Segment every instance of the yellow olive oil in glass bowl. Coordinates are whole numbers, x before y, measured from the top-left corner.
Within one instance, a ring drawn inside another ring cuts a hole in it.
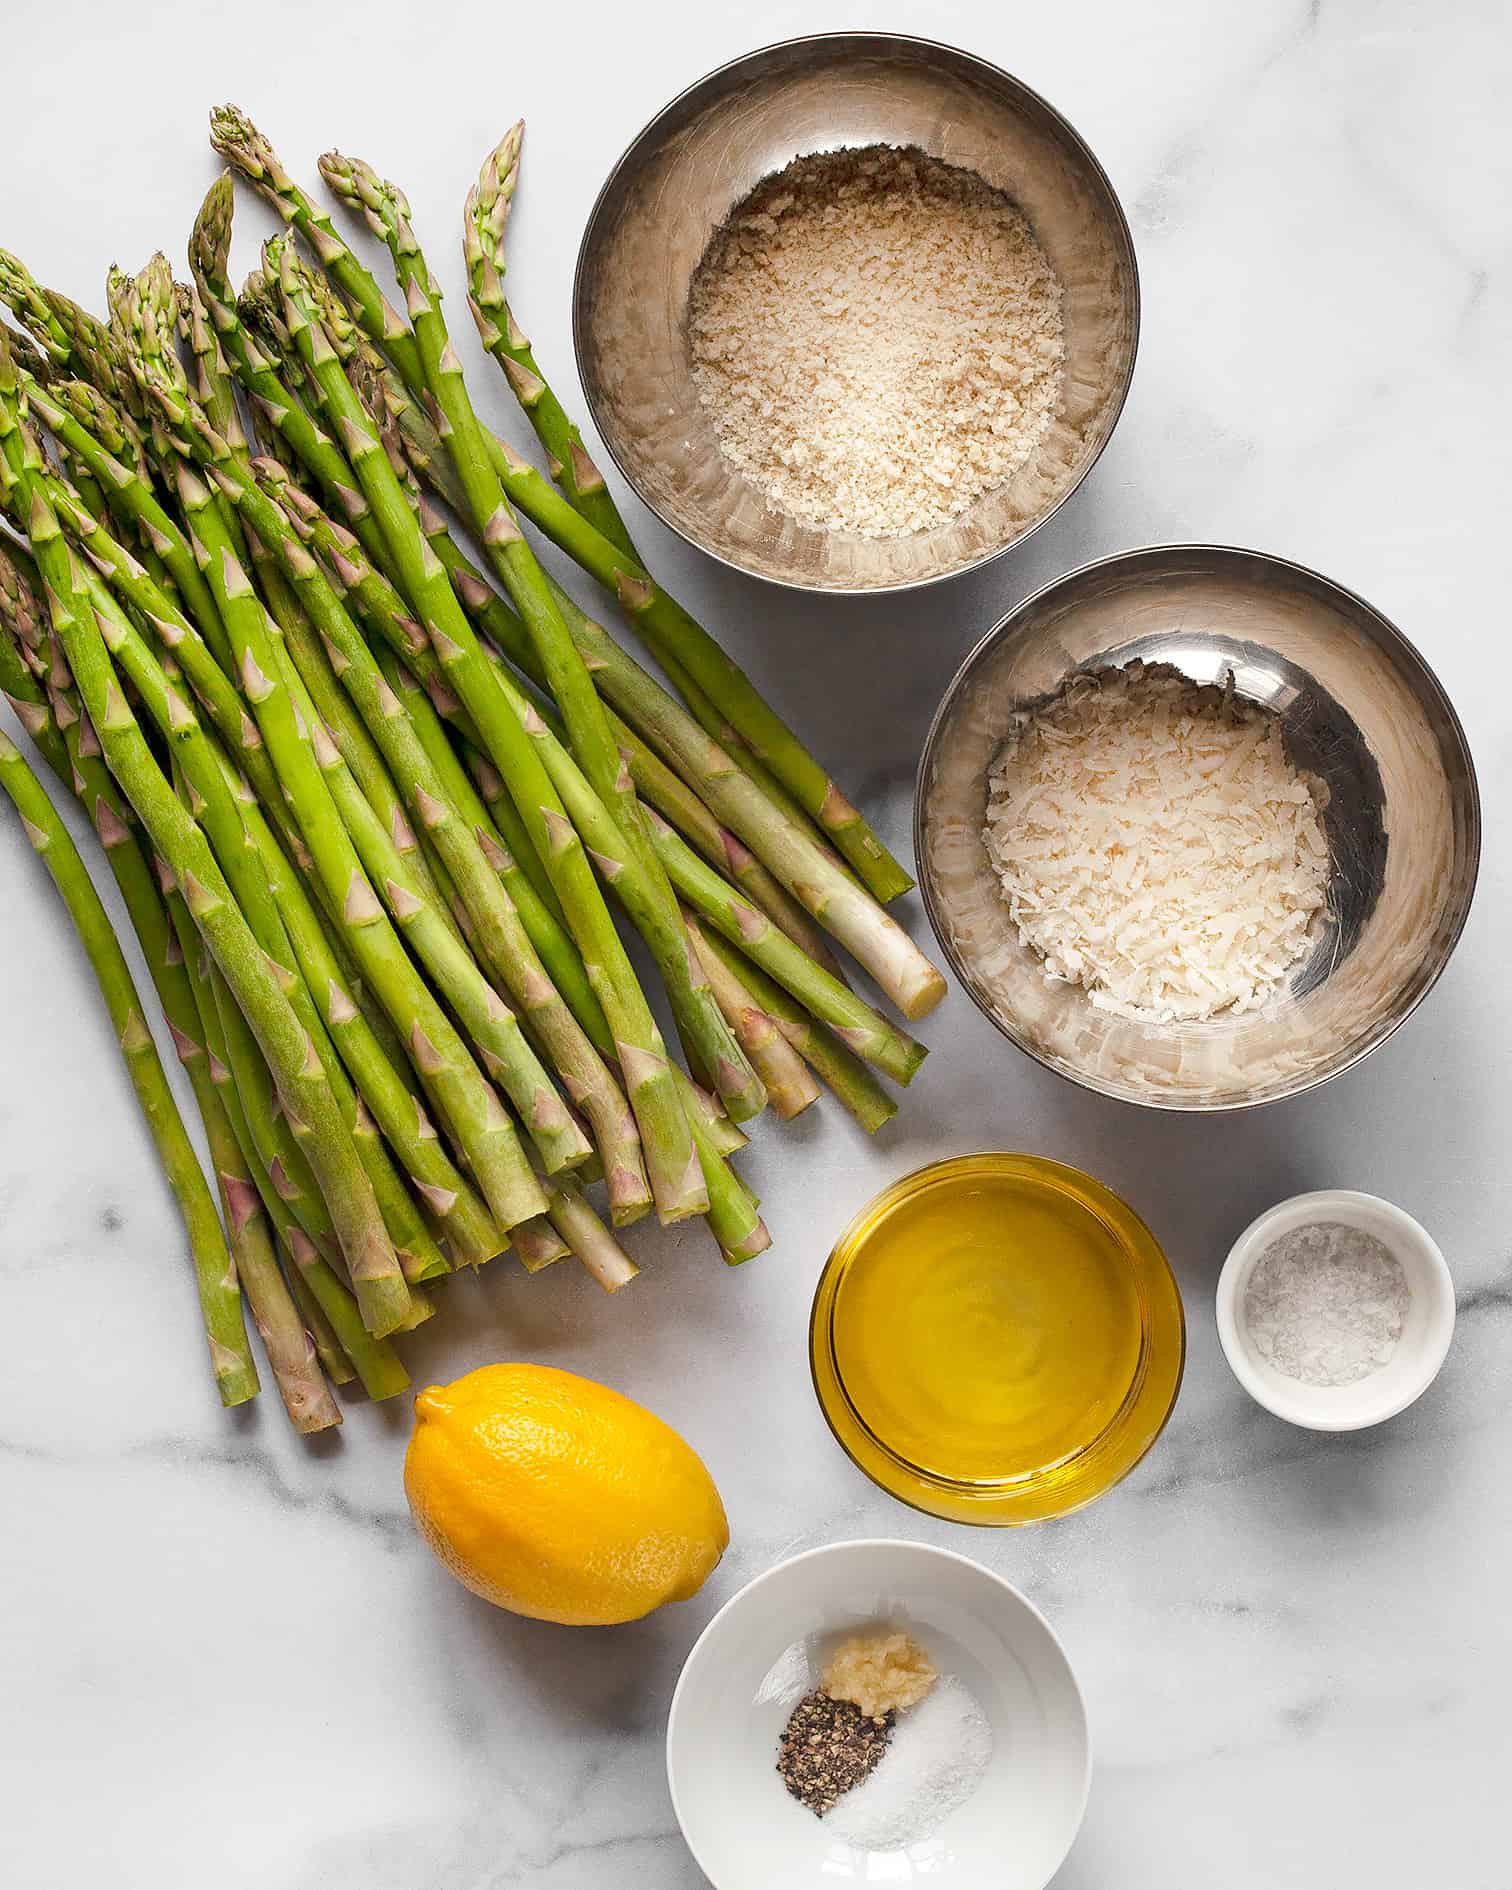
[[[899,1181],[867,1205],[843,1233],[821,1275],[811,1318],[811,1364],[820,1405],[841,1446],[867,1475],[899,1500],[945,1519],[984,1525],[1024,1523],[1066,1514],[1099,1496],[1130,1471],[1157,1438],[1176,1399],[1184,1362],[1184,1319],[1179,1290],[1162,1250],[1141,1220],[1111,1191],[1075,1168],[1030,1155],[986,1153],[937,1163]]]

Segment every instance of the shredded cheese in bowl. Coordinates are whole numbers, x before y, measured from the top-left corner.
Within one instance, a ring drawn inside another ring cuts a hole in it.
[[[1321,786],[1300,775],[1285,751],[1278,717],[1224,688],[1195,685],[1172,668],[1133,663],[1125,668],[1077,674],[1049,704],[1020,714],[990,769],[985,842],[1021,940],[1043,958],[1047,979],[1082,984],[1096,1007],[1145,1021],[1202,1020],[1261,1007],[1311,949],[1314,919],[1326,906],[1330,860],[1318,809]]]

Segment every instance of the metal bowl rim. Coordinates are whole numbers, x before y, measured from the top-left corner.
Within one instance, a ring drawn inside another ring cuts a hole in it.
[[[1137,363],[1142,329],[1142,294],[1138,258],[1128,217],[1108,173],[1078,129],[1043,95],[1001,67],[959,47],[918,35],[880,30],[851,30],[798,36],[767,44],[723,63],[686,86],[646,122],[613,163],[585,222],[574,269],[572,289],[572,338],[578,379],[595,431],[625,483],[660,523],[696,550],[730,570],[777,588],[815,597],[891,596],[927,588],[980,570],[1025,543],[1060,511],[1097,465],[1112,438],[1128,400]],[[1102,442],[1054,505],[1016,538],[950,570],[879,585],[851,586],[816,585],[756,570],[702,542],[663,512],[627,467],[603,426],[600,406],[585,368],[586,329],[584,277],[589,243],[607,199],[640,146],[671,114],[706,86],[741,67],[794,47],[835,45],[844,42],[887,42],[964,59],[1042,108],[1079,151],[1106,192],[1127,253],[1131,288],[1131,334],[1129,358]]]
[[[1346,1074],[1392,1038],[1436,986],[1459,944],[1475,899],[1482,851],[1482,804],[1473,755],[1459,715],[1430,663],[1394,622],[1359,593],[1304,564],[1277,554],[1231,545],[1187,541],[1137,546],[1091,559],[1037,588],[990,627],[966,655],[943,693],[927,733],[915,777],[913,836],[919,888],[932,932],[958,982],[981,1013],[1011,1045],[1062,1081],[1112,1101],[1180,1116],[1233,1115],[1291,1100]],[[1010,636],[1024,614],[1058,590],[1103,568],[1196,554],[1221,559],[1248,559],[1305,578],[1362,612],[1386,633],[1386,640],[1415,660],[1441,708],[1464,760],[1469,799],[1465,834],[1469,856],[1467,884],[1460,910],[1433,973],[1390,1027],[1339,1065],[1271,1095],[1205,1103],[1123,1094],[1087,1075],[1059,1066],[1018,1035],[978,994],[948,936],[939,908],[923,845],[923,806],[925,785],[947,713],[965,681],[988,651]]]

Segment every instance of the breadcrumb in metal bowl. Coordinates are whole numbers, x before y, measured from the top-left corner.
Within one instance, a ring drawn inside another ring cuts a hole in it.
[[[1051,515],[1085,477],[1114,429],[1131,379],[1138,333],[1139,283],[1128,225],[1104,172],[1078,135],[1045,101],[1006,73],[962,51],[897,34],[843,33],[794,41],[747,55],[689,88],[641,133],[612,172],[585,230],[575,285],[574,332],[580,374],[597,429],[624,477],[664,522],[710,554],[739,569],[802,589],[851,593],[905,589],[970,569],[1014,545]],[[700,261],[735,205],[795,159],[879,147],[915,149],[1007,196],[1043,251],[1059,288],[1063,346],[1059,401],[1020,465],[943,522],[886,537],[816,524],[786,508],[726,453],[696,382],[689,290]]]
[[[930,530],[962,514],[1031,459],[1060,404],[1064,349],[1060,287],[1032,230],[1010,200],[972,173],[913,151],[880,146],[798,158],[740,203],[714,237],[692,281],[689,326],[696,384],[726,455],[783,510],[814,527],[880,537]]]

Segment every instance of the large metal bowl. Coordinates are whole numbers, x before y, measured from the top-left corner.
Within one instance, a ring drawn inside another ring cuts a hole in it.
[[[1234,1110],[1295,1095],[1347,1069],[1388,1038],[1434,984],[1460,936],[1473,896],[1480,850],[1480,808],[1473,764],[1457,715],[1425,661],[1392,624],[1356,595],[1305,568],[1259,552],[1177,545],[1129,552],[1087,566],[1039,591],[990,631],[963,664],[935,716],[919,767],[914,824],[919,876],[930,920],[957,976],[999,1030],[1048,1067],[1101,1094],[1173,1110]],[[1019,942],[983,844],[987,772],[1015,711],[1053,695],[1072,672],[1136,660],[1171,664],[1197,682],[1219,682],[1231,672],[1237,692],[1278,712],[1291,758],[1326,784],[1331,880],[1328,920],[1287,988],[1257,1012],[1198,1023],[1142,1024],[1098,1010],[1080,987],[1047,981],[1037,956]]]
[[[753,53],[707,76],[666,107],[638,136],[614,168],[590,217],[579,254],[572,315],[579,372],[596,427],[625,478],[667,525],[728,565],[808,591],[894,591],[936,580],[993,558],[1046,520],[1089,472],[1114,428],[1132,376],[1139,320],[1138,278],[1129,228],[1106,175],[1078,134],[1044,100],[1009,75],[963,51],[893,34],[841,33],[796,40]],[[817,529],[778,509],[724,457],[693,382],[686,320],[691,279],[714,231],[757,183],[802,154],[877,144],[917,145],[936,158],[975,171],[1014,199],[1031,223],[1063,286],[1066,356],[1061,410],[1032,458],[1004,488],[985,495],[957,520],[933,530],[891,540]]]

